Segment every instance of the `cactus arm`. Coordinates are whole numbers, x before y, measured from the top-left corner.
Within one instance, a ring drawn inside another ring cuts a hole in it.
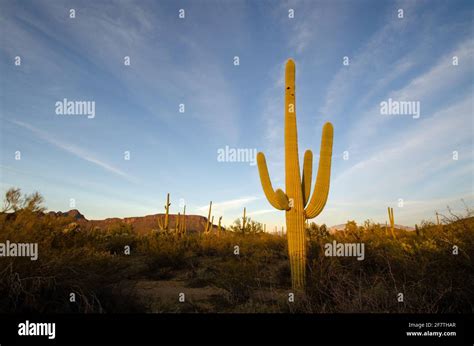
[[[164,230],[164,226],[161,218],[161,215],[159,215],[158,218],[158,225],[160,230]]]
[[[211,217],[212,207],[212,201],[210,201],[208,216],[208,221],[209,221]]]
[[[308,205],[305,210],[305,215],[307,219],[312,219],[321,213],[326,203],[329,191],[330,178],[333,137],[333,127],[331,123],[327,122],[323,127],[318,171],[317,178],[313,194]]]
[[[259,152],[257,155],[257,161],[260,178],[263,190],[267,199],[272,206],[277,209],[282,210],[287,210],[289,207],[288,203],[288,199],[284,192],[280,188],[274,191],[272,185],[269,175],[265,157],[263,153]]]
[[[309,199],[311,193],[312,171],[313,155],[311,150],[306,150],[304,157],[303,171],[302,180],[303,204],[305,206],[306,206]]]

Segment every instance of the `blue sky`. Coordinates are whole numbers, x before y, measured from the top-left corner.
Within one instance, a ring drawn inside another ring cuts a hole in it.
[[[322,124],[331,120],[335,129],[330,195],[325,210],[314,221],[334,225],[354,219],[359,222],[368,219],[385,223],[387,206],[393,206],[396,223],[410,225],[434,218],[434,210],[445,211],[447,205],[462,212],[461,198],[473,207],[473,85],[474,69],[473,6],[471,1],[199,1],[1,1],[0,93],[1,147],[1,193],[14,185],[26,192],[41,191],[50,210],[70,210],[70,199],[75,198],[77,208],[89,219],[146,215],[162,211],[167,192],[171,193],[173,214],[178,212],[179,199],[184,198],[188,213],[206,215],[207,205],[212,199],[216,216],[223,215],[226,225],[241,214],[244,205],[252,218],[267,224],[267,230],[284,224],[284,213],[273,209],[263,195],[256,167],[246,162],[218,162],[217,151],[223,147],[256,149],[265,152],[274,187],[284,189],[283,124],[284,63],[290,57],[296,61],[296,103],[300,156],[308,149],[314,150],[316,172]],[[55,102],[65,99],[95,101],[96,117],[56,115]],[[380,104],[389,99],[421,102],[421,115],[418,120],[406,115],[380,115]],[[69,9],[76,9],[76,18],[69,18]],[[131,66],[124,66],[124,56],[131,58]],[[185,19],[178,18],[179,9],[185,9]],[[14,64],[16,55],[22,58],[20,67]],[[294,9],[294,19],[288,18],[288,9]],[[234,66],[234,55],[240,58],[240,66]],[[349,66],[343,65],[343,56],[349,56]],[[180,103],[185,104],[185,113],[178,112]],[[403,9],[405,18],[398,18],[398,9]],[[15,160],[15,151],[21,151],[21,160]],[[124,151],[130,151],[130,160],[124,160]],[[349,151],[349,160],[343,160],[343,151]],[[453,151],[458,151],[458,160],[453,160]],[[456,55],[459,65],[451,63]]]

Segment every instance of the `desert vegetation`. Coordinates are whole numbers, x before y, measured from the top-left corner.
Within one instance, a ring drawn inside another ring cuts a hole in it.
[[[58,216],[46,213],[41,194],[24,196],[17,188],[7,191],[4,210],[0,215],[0,242],[38,242],[39,255],[36,261],[20,257],[0,257],[0,312],[153,312],[293,312],[316,313],[349,312],[431,312],[444,313],[474,312],[474,219],[470,209],[461,217],[453,214],[441,215],[439,223],[420,222],[415,232],[395,228],[393,238],[391,228],[368,221],[361,225],[349,220],[343,230],[331,233],[325,225],[306,223],[304,236],[307,244],[307,253],[305,293],[297,293],[293,303],[287,298],[292,291],[287,237],[263,232],[263,224],[247,218],[244,228],[240,218],[232,225],[211,233],[197,232],[179,236],[171,232],[151,230],[143,235],[135,232],[132,225],[119,222],[100,228],[91,224],[78,224],[72,216]],[[361,262],[352,257],[325,257],[324,245],[334,242],[361,242],[365,244],[365,259]],[[403,294],[403,303],[396,299],[399,293]],[[180,294],[185,294],[185,301],[180,301]],[[71,301],[72,292],[76,298]]]

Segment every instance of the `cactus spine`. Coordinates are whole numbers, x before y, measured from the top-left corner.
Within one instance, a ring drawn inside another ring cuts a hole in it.
[[[328,122],[323,126],[318,173],[313,195],[310,199],[312,176],[312,168],[313,154],[309,149],[304,153],[303,172],[301,179],[298,151],[296,118],[295,101],[295,63],[290,59],[286,62],[285,81],[285,177],[286,193],[280,189],[274,190],[271,183],[264,153],[258,152],[257,160],[261,183],[265,194],[271,205],[277,209],[286,211],[286,219],[288,243],[292,281],[292,288],[297,289],[303,289],[305,285],[306,255],[306,248],[304,226],[305,220],[314,218],[321,213],[326,203],[329,191],[333,135],[333,125]]]
[[[388,212],[390,225],[392,237],[395,238],[394,227],[394,219],[393,208],[389,207],[388,208]]]

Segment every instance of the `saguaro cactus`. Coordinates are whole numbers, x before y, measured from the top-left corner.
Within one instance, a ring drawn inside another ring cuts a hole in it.
[[[220,216],[218,222],[218,237],[220,237],[221,232],[222,228],[221,224],[222,218],[222,216]]]
[[[181,231],[183,235],[186,235],[186,205],[184,205],[183,212],[183,217],[181,225]]]
[[[170,195],[168,192],[167,197],[167,201],[165,207],[164,205],[165,211],[165,217],[164,224],[161,219],[158,219],[159,227],[161,230],[165,230],[168,231],[169,229],[169,208],[171,204],[169,201],[170,197]]]
[[[388,213],[390,225],[392,237],[395,238],[394,227],[394,219],[393,208],[389,207],[388,208]]]
[[[333,125],[328,122],[323,125],[318,173],[313,195],[310,199],[311,189],[313,153],[308,149],[304,155],[303,172],[301,178],[298,151],[295,100],[295,63],[291,59],[287,61],[285,75],[285,177],[286,193],[280,189],[274,190],[271,183],[264,154],[259,152],[257,156],[257,160],[261,183],[265,194],[271,205],[277,209],[286,211],[286,220],[288,244],[292,281],[292,288],[301,290],[305,285],[306,255],[306,249],[304,225],[306,219],[311,219],[320,214],[326,203],[329,191],[333,135]]]
[[[174,231],[175,236],[179,237],[181,233],[181,214],[179,211],[176,218],[175,229],[175,233]]]
[[[244,206],[243,215],[242,231],[242,233],[245,233],[246,221],[246,209]]]
[[[210,232],[212,228],[211,215],[212,205],[212,201],[210,201],[208,216],[206,224],[204,231],[205,235],[206,234]]]

